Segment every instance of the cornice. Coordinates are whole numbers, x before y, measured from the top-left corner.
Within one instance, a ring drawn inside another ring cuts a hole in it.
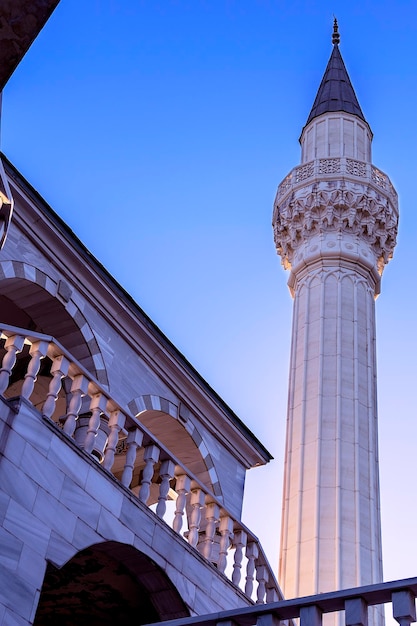
[[[256,437],[222,399],[123,288],[88,250],[65,223],[2,154],[6,171],[12,186],[19,209],[14,215],[14,222],[36,246],[41,246],[44,254],[70,284],[78,277],[77,288],[86,300],[99,309],[102,315],[174,393],[182,401],[200,418],[205,418],[206,427],[225,445],[231,449],[244,465],[248,467],[266,463],[273,457]]]

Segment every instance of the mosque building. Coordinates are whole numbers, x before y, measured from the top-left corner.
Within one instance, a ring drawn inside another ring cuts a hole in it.
[[[395,618],[404,626],[414,620],[417,579],[382,584],[377,431],[374,305],[384,268],[395,248],[398,217],[397,195],[387,175],[371,163],[372,131],[361,109],[340,54],[338,29],[335,21],[331,56],[301,137],[301,162],[279,184],[273,215],[274,240],[285,269],[294,304],[285,462],[280,569],[277,579],[259,540],[241,519],[245,471],[270,462],[271,454],[89,251],[4,154],[0,170],[0,301],[1,305],[0,380],[0,621],[1,625],[142,624],[171,620],[173,625],[272,626],[299,616],[302,626],[321,626],[322,614],[343,610],[346,626],[383,623],[381,609],[367,608],[392,601]],[[1,89],[60,0],[18,0],[3,7],[11,45],[2,49]]]

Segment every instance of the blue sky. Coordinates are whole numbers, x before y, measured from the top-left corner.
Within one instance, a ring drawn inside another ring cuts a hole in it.
[[[417,507],[415,493],[417,422],[415,403],[416,369],[416,273],[413,252],[416,248],[417,212],[415,204],[417,79],[417,11],[415,2],[358,1],[196,0],[96,0],[80,5],[79,0],[63,0],[4,90],[2,150],[84,242],[276,457],[268,467],[249,472],[244,520],[261,539],[272,564],[277,564],[291,318],[291,301],[286,284],[287,277],[274,250],[271,227],[272,205],[278,183],[300,160],[298,141],[330,54],[333,13],[340,21],[341,51],[362,108],[374,133],[373,162],[390,176],[399,193],[401,218],[397,252],[385,272],[377,305],[381,483],[385,580],[415,576],[417,551],[414,530]]]

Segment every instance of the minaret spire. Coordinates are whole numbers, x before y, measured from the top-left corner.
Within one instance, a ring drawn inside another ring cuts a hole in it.
[[[337,19],[334,18],[333,32],[332,37],[333,49],[319,88],[312,108],[306,123],[306,126],[315,118],[327,112],[336,112],[341,111],[355,115],[366,122],[348,74],[339,49],[340,35],[339,35]]]

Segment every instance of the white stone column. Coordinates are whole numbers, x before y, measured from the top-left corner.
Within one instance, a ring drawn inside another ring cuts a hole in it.
[[[307,274],[297,287],[294,304],[294,329],[290,372],[283,536],[281,575],[285,575],[290,597],[364,584],[381,578],[380,552],[379,521],[377,453],[374,301],[373,290],[369,283],[354,270],[336,266],[319,268]],[[359,564],[363,559],[367,569],[361,577]],[[290,570],[285,566],[288,558],[296,564]]]
[[[278,192],[274,216],[275,241],[285,267],[290,270],[289,286],[294,299],[293,323],[289,386],[279,581],[286,598],[306,595],[379,582],[382,578],[378,461],[375,329],[375,298],[379,291],[381,273],[394,248],[398,217],[396,193],[385,176],[386,189],[377,187],[369,164],[355,169],[341,158],[332,160],[332,176],[327,176],[320,158],[298,173],[293,171]]]

